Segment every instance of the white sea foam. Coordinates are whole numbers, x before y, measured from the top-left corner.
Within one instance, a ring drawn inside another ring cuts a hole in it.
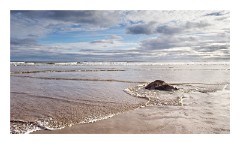
[[[98,121],[107,119],[117,115],[121,113],[113,113],[115,114],[111,114],[104,116],[92,118],[92,117],[87,118],[81,122],[79,122],[83,124],[84,123],[90,123],[97,122]]]
[[[78,62],[65,62],[63,63],[55,63],[55,65],[78,65]]]
[[[53,120],[52,118],[45,120],[38,120],[35,122],[30,122],[18,121],[22,123],[22,128],[18,130],[19,129],[16,129],[12,128],[11,131],[12,134],[16,133],[19,134],[29,134],[36,131],[43,130],[59,130],[65,128],[66,126],[70,127],[76,124],[82,124],[89,123],[93,123],[98,121],[107,119],[120,114],[120,111],[119,113],[109,114],[110,115],[100,116],[88,117],[84,120],[78,123],[72,123],[65,125],[60,126],[58,125],[54,126],[50,124]]]
[[[183,91],[180,90],[176,91],[165,91],[153,90],[149,90],[145,89],[146,84],[142,84],[144,85],[137,85],[137,86],[125,89],[124,91],[129,94],[136,97],[148,99],[148,101],[146,104],[146,106],[158,105],[181,106],[183,105]]]
[[[93,66],[97,65],[102,66],[107,65],[105,66],[112,65],[121,65],[125,66],[130,65],[150,65],[148,66],[155,65],[227,65],[230,63],[228,62],[10,62],[11,65],[18,66],[38,65],[49,65],[51,64],[64,66],[75,65],[80,65]]]

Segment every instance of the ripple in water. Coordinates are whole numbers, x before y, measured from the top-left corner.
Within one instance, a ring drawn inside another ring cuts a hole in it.
[[[190,103],[194,103],[192,98],[191,94],[196,93],[203,93],[207,94],[209,93],[213,93],[217,91],[224,91],[228,88],[228,84],[174,84],[177,85],[179,90],[173,91],[169,91],[149,90],[144,88],[149,84],[147,83],[148,84],[143,84],[132,87],[130,87],[124,90],[124,92],[128,93],[130,95],[141,98],[147,99],[149,101],[142,107],[147,106],[155,106],[153,105],[162,106],[182,106],[186,105]]]

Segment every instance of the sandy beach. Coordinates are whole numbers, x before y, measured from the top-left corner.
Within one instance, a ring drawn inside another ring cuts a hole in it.
[[[229,127],[223,123],[221,123],[222,119],[216,119],[214,123],[207,120],[215,119],[209,115],[211,114],[206,114],[206,116],[201,123],[197,118],[200,114],[194,116],[188,115],[196,111],[193,109],[188,110],[188,107],[175,106],[173,107],[149,107],[141,108],[117,115],[111,118],[104,120],[99,121],[92,123],[82,124],[78,124],[71,127],[67,127],[59,130],[52,130],[54,131],[46,130],[36,131],[31,134],[198,134],[205,133],[203,134],[212,133],[217,133],[215,134],[224,133],[229,133]],[[163,108],[165,112],[162,111]]]
[[[230,94],[229,72],[228,65],[222,64],[215,65],[211,64],[195,64],[191,65],[181,64],[149,65],[138,63],[134,63],[130,65],[112,65],[114,64],[92,66],[79,64],[63,66],[57,64],[53,65],[49,64],[14,66],[12,65],[11,69],[12,73],[11,78],[11,133],[24,133],[45,134],[52,133],[75,134],[99,133],[104,134],[139,134],[143,133],[148,134],[201,134],[230,133]],[[168,83],[177,88],[177,90],[169,91],[149,90],[144,87],[154,78],[164,79]],[[152,69],[150,74],[148,69]],[[189,74],[186,77],[185,73]]]

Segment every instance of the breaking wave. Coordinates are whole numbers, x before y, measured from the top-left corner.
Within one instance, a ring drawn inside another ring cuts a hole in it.
[[[11,65],[16,66],[23,66],[40,65],[58,65],[62,66],[79,65],[91,66],[98,65],[132,65],[215,65],[213,64],[220,65],[227,65],[230,63],[228,62],[10,62]]]
[[[76,124],[80,124],[93,123],[98,121],[107,119],[117,115],[121,113],[120,112],[118,113],[110,114],[103,116],[91,116],[87,117],[83,120],[79,122],[75,123],[64,123],[57,121],[56,121],[52,118],[51,117],[43,119],[39,119],[33,122],[33,121],[14,120],[10,120],[10,133],[13,134],[27,134],[31,133],[35,131],[42,130],[55,130],[62,129],[66,127],[70,127]]]
[[[130,95],[141,98],[147,99],[149,101],[144,105],[146,106],[150,106],[157,105],[161,106],[165,105],[172,106],[182,106],[183,104],[183,91],[180,90],[176,91],[165,91],[153,90],[149,90],[145,89],[145,86],[148,84],[143,84],[141,85],[137,85],[137,86],[125,89],[124,91]]]
[[[13,134],[28,134],[35,131],[40,130],[52,130],[61,129],[65,127],[60,127],[56,125],[54,127],[54,120],[53,122],[51,118],[47,120],[38,120],[34,122],[19,120],[11,120],[10,123],[10,133]]]
[[[86,69],[82,70],[49,70],[35,71],[27,71],[13,72],[10,74],[22,74],[37,73],[46,73],[50,72],[48,73],[53,72],[95,72],[108,71],[106,72],[110,71],[108,72],[120,71],[124,71],[126,70],[116,69],[91,69],[93,70],[89,69]]]
[[[213,84],[193,83],[180,83],[170,84],[173,85],[178,86],[178,90],[174,91],[165,91],[153,90],[149,90],[145,89],[145,88],[148,83],[143,84],[132,87],[130,87],[124,90],[124,92],[125,92],[132,96],[146,99],[149,101],[142,107],[149,106],[157,105],[160,106],[182,106],[187,105],[188,102],[189,104],[189,98],[192,97],[188,94],[194,93],[198,93],[207,94],[217,92],[223,92],[229,89],[229,84],[224,83],[222,84]],[[184,102],[187,101],[186,103]]]

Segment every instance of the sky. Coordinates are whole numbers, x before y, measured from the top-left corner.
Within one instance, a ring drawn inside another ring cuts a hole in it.
[[[186,61],[190,62],[199,61],[230,61],[230,15],[229,11],[153,11],[155,10],[139,11],[86,11],[82,10],[76,11],[71,10],[65,11],[21,11],[11,10],[10,51],[11,61],[103,61],[151,61],[155,62],[168,61],[178,62]]]

